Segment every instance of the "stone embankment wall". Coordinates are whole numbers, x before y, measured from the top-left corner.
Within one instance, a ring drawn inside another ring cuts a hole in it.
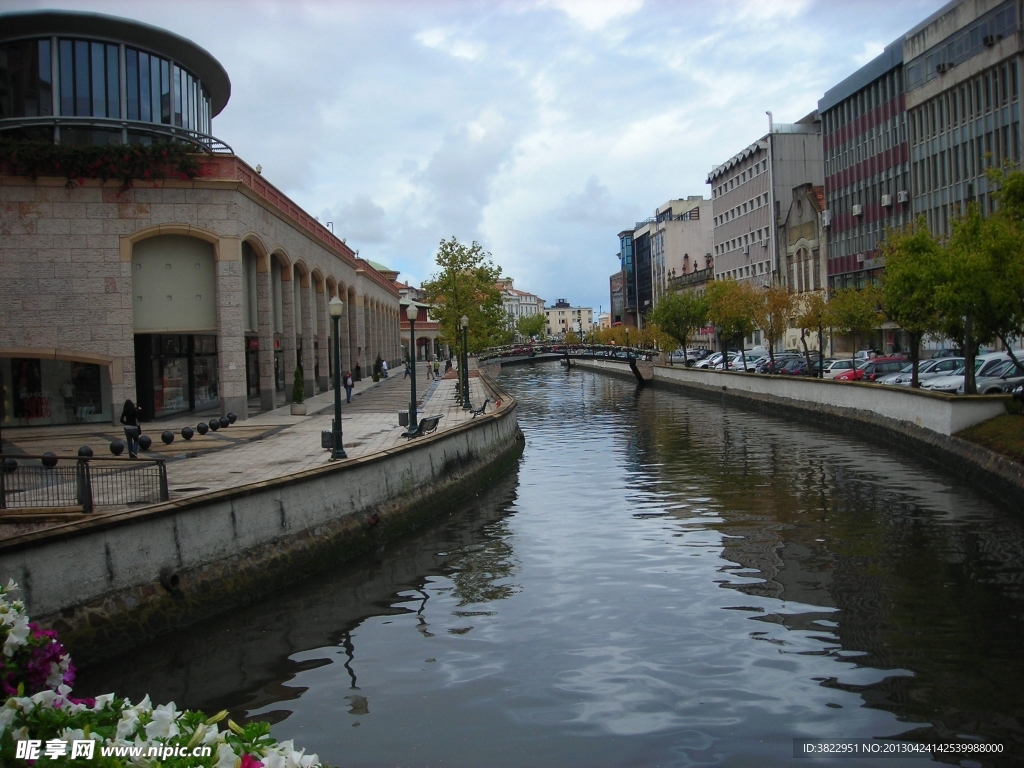
[[[965,428],[1005,413],[1009,396],[963,396],[938,394],[882,385],[694,369],[678,366],[655,365],[653,385],[673,387],[704,398],[763,412],[768,415],[783,416],[844,433],[855,434],[921,457],[939,465],[1001,503],[1024,506],[1024,467],[995,452],[955,436]],[[625,362],[579,359],[577,365],[636,380]]]
[[[79,663],[110,656],[167,631],[251,602],[271,591],[360,554],[379,550],[387,541],[443,513],[516,463],[524,442],[515,414],[516,401],[492,384],[492,390],[506,401],[503,408],[449,430],[409,442],[401,447],[284,477],[127,512],[113,513],[0,542],[0,580],[12,578],[20,584],[30,614],[44,625],[57,629]]]

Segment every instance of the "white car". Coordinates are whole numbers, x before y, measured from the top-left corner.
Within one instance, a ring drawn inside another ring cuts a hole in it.
[[[695,367],[703,369],[714,369],[717,364],[721,362],[723,355],[720,351],[713,354],[698,362]]]
[[[952,374],[965,363],[963,357],[945,357],[926,360],[919,362],[918,379],[921,383],[938,377]],[[908,364],[900,372],[881,378],[878,383],[892,385],[905,386],[909,387],[912,380],[912,364]]]
[[[753,370],[759,362],[767,356],[760,353],[755,353],[747,352],[741,357],[738,353],[730,363],[730,370],[743,371],[744,367],[743,357],[746,361],[746,370]]]
[[[976,376],[976,382],[977,394],[1001,394],[1005,392],[1012,392],[1015,387],[1024,381],[1024,368],[1010,360],[1003,362],[986,376]],[[957,390],[958,394],[964,394],[964,382]]]
[[[827,366],[823,374],[823,378],[828,379],[833,379],[840,374],[853,370],[855,366],[853,361],[848,358],[835,360]]]

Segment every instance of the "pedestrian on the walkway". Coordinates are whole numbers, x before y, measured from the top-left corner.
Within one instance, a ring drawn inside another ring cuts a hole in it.
[[[139,412],[132,400],[129,399],[125,401],[120,419],[120,423],[124,424],[124,430],[130,459],[131,458],[137,458],[138,447],[138,443],[141,432]]]
[[[433,362],[433,375],[435,379],[439,378],[440,365],[439,360],[435,359]]]
[[[346,391],[346,402],[351,404],[351,400],[354,383],[351,372],[346,371],[343,375],[342,383]]]
[[[452,368],[452,361],[450,357],[446,359],[445,368],[445,374],[447,374]]]
[[[405,362],[405,373],[404,378],[409,378],[411,371],[411,365],[409,360],[407,359]]]
[[[381,370],[383,378],[388,378],[388,365],[386,360],[381,360]]]
[[[354,381],[358,382],[362,380],[361,369],[359,362],[357,362],[354,369]]]
[[[432,368],[432,364],[428,357],[428,359],[426,362],[426,371],[427,379],[429,380],[433,379]]]

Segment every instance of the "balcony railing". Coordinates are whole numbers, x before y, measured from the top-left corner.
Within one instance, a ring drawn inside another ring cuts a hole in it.
[[[93,117],[42,116],[44,117],[19,117],[0,120],[0,133],[18,130],[51,129],[53,137],[57,135],[56,129],[65,128],[120,132],[122,143],[127,143],[129,134],[138,135],[147,135],[159,140],[184,142],[190,144],[207,153],[233,155],[233,149],[218,138],[189,129],[177,126],[140,121]]]

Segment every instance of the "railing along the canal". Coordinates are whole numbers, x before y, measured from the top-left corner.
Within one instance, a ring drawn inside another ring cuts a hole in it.
[[[80,508],[84,512],[91,512],[98,506],[119,506],[167,501],[169,497],[165,460],[140,458],[134,459],[75,457],[61,457],[51,454],[40,456],[21,455],[3,457],[0,467],[0,510],[46,508]]]

